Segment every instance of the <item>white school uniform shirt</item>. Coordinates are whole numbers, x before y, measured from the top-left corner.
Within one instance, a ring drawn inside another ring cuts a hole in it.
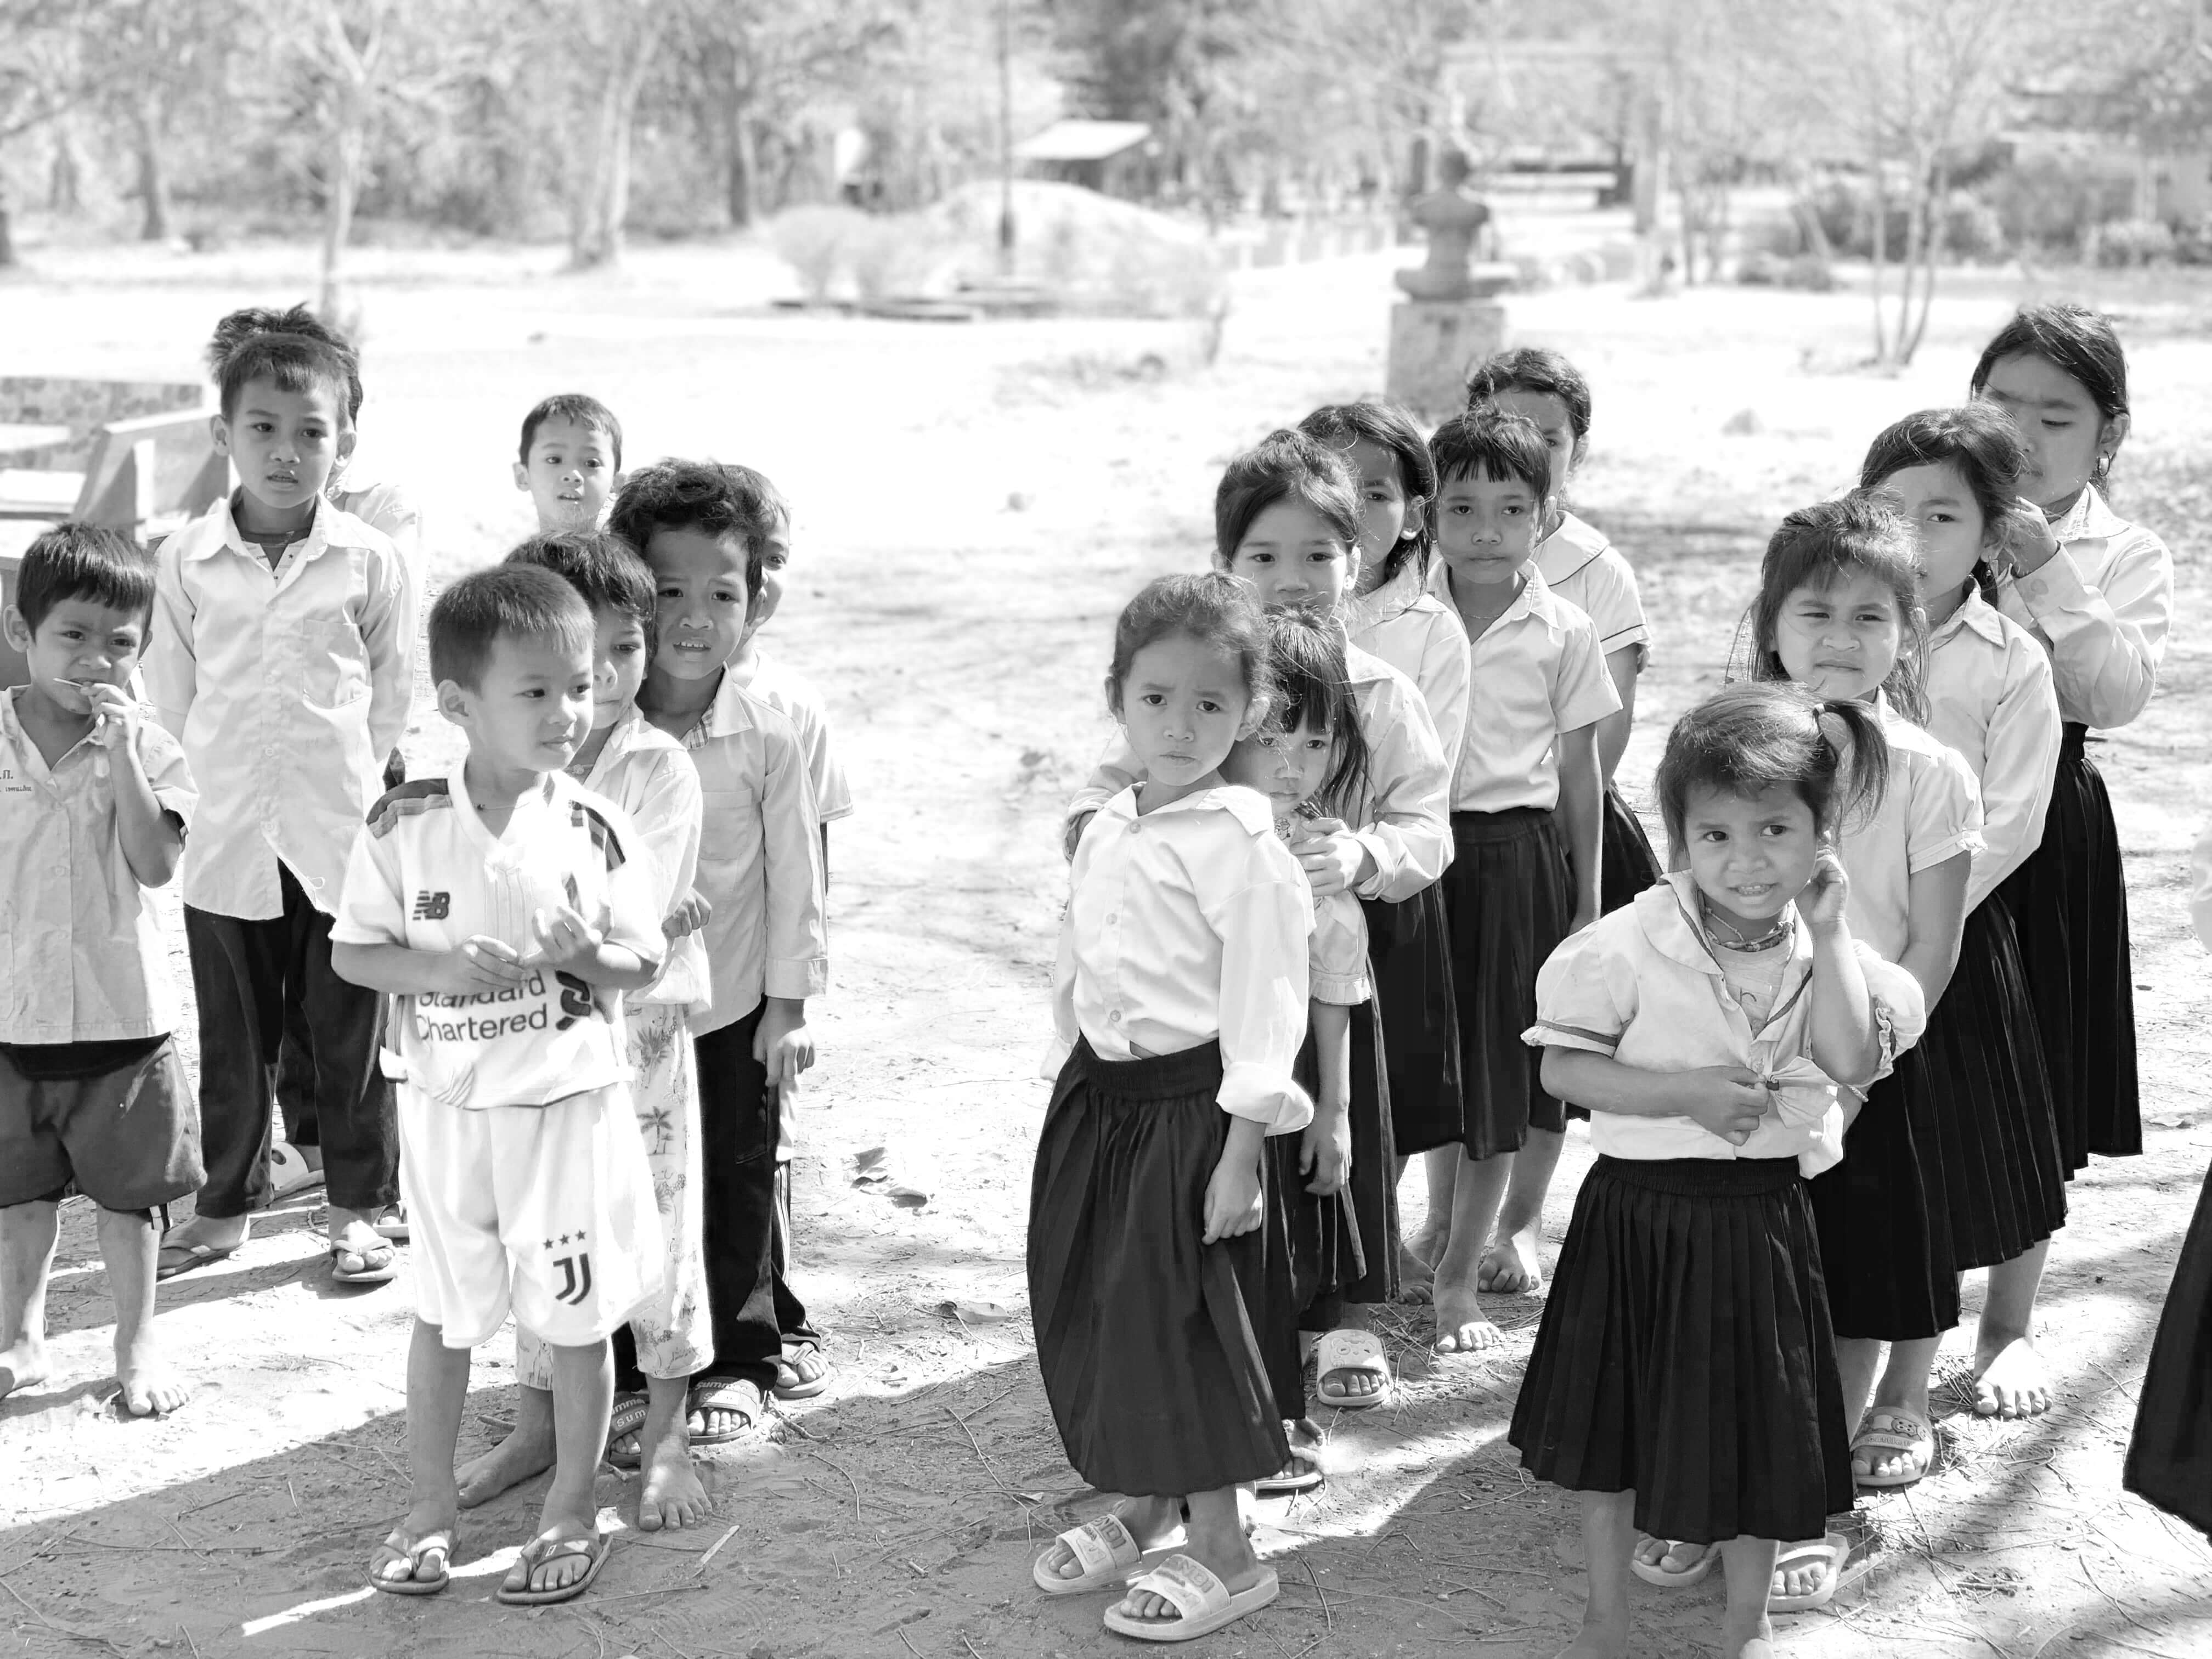
[[[2191,866],[2191,914],[2196,933],[2207,949],[2212,951],[2212,825],[2209,825],[2192,849]]]
[[[1875,814],[1846,817],[1837,850],[1850,882],[1845,916],[1854,939],[1867,943],[1887,963],[1899,960],[1910,938],[1910,877],[1963,852],[1978,855],[1984,847],[1978,788],[1972,771],[1961,755],[1901,715],[1878,693],[1875,706],[1891,753],[1887,788]]]
[[[379,800],[354,842],[332,942],[450,952],[477,934],[496,939],[528,957],[539,949],[532,925],[536,914],[566,902],[620,945],[657,964],[665,949],[656,900],[659,878],[634,823],[618,805],[557,773],[518,799],[506,828],[495,836],[483,822],[459,770],[449,777],[410,780]],[[627,1080],[623,994],[541,966],[523,983],[497,991],[398,996],[392,1022],[398,1054],[386,1056],[386,1073],[445,1105],[473,1110],[501,1106],[539,1107]]]
[[[1522,1035],[1528,1044],[1593,1051],[1642,1071],[1677,1073],[1711,1066],[1741,1066],[1774,1082],[1773,1105],[1741,1147],[1705,1129],[1688,1115],[1648,1117],[1594,1110],[1590,1124],[1592,1147],[1601,1154],[1641,1160],[1796,1158],[1808,1179],[1841,1162],[1844,1127],[1842,1088],[1808,1056],[1813,946],[1808,928],[1796,927],[1771,1017],[1757,1030],[1727,983],[1723,968],[1693,921],[1698,902],[1693,878],[1679,871],[1557,946],[1540,971],[1536,989],[1537,1022]],[[1913,977],[1856,939],[1852,942],[1872,998],[1881,1052],[1876,1078],[1889,1073],[1896,1055],[1916,1042],[1925,1027],[1924,998]]]
[[[1218,1100],[1224,1113],[1265,1124],[1270,1134],[1298,1131],[1312,1119],[1312,1103],[1292,1075],[1309,1024],[1308,947],[1314,911],[1304,872],[1277,835],[1267,799],[1250,788],[1226,786],[1199,792],[1139,816],[1136,788],[1111,796],[1086,826],[1073,861],[1054,980],[1054,1033],[1042,1074],[1056,1078],[1079,1035],[1106,1061],[1177,1053],[1218,1039],[1224,1069]]]
[[[623,708],[584,781],[586,787],[618,805],[629,815],[656,874],[655,901],[664,919],[694,887],[702,824],[702,796],[696,769],[680,741],[649,724],[634,702]],[[701,930],[664,942],[661,970],[652,984],[627,994],[627,1003],[704,1006],[711,1001],[711,980]]]
[[[1619,710],[1622,704],[1605,665],[1594,623],[1580,608],[1553,593],[1533,561],[1521,570],[1525,586],[1507,610],[1471,644],[1469,717],[1451,788],[1453,811],[1498,811],[1522,806],[1553,811],[1559,801],[1556,740],[1559,734],[1582,729]],[[1457,615],[1447,565],[1439,560],[1430,590]]]
[[[756,650],[754,675],[744,689],[756,698],[785,714],[792,722],[804,749],[821,821],[825,823],[850,816],[855,808],[848,777],[837,754],[822,696],[811,678]]]
[[[2155,533],[2118,517],[2092,485],[2051,528],[2061,550],[2036,572],[2003,581],[1996,602],[2003,613],[2028,628],[2051,654],[2063,719],[2103,730],[2123,726],[2139,715],[2152,696],[2172,618],[2174,579],[2172,556]]]
[[[1930,639],[1923,684],[1929,705],[1929,732],[1962,757],[1978,778],[1984,848],[1972,862],[1966,905],[1970,913],[2040,847],[2063,732],[2049,656],[2027,629],[1986,603],[1977,587],[1970,587],[1966,601]]]
[[[1374,860],[1375,873],[1352,890],[1361,898],[1402,902],[1435,884],[1455,853],[1449,814],[1449,769],[1425,699],[1413,681],[1392,665],[1347,642],[1345,656],[1356,710],[1368,748],[1368,790],[1346,814],[1352,833]],[[1116,734],[1089,781],[1072,798],[1067,816],[1071,819],[1094,811],[1144,775],[1125,735]]]
[[[1538,546],[1534,558],[1539,571],[1551,592],[1588,613],[1596,629],[1601,655],[1648,644],[1650,636],[1632,568],[1601,531],[1571,514],[1563,514],[1559,526]]]
[[[1347,889],[1313,898],[1314,924],[1308,952],[1310,996],[1313,1001],[1347,1006],[1364,1005],[1373,997],[1368,929],[1359,899]],[[1276,832],[1287,846],[1295,842],[1303,830],[1299,818],[1276,819]]]
[[[90,732],[49,766],[16,715],[21,687],[0,690],[0,1044],[61,1044],[152,1037],[170,1032],[182,1018],[161,925],[124,852],[118,829],[111,757]],[[189,832],[198,795],[179,744],[148,714],[139,730],[136,749],[159,811],[175,813]]]
[[[1413,682],[1424,697],[1446,761],[1457,755],[1464,738],[1468,694],[1469,647],[1465,629],[1455,612],[1426,592],[1419,566],[1410,560],[1396,576],[1366,595],[1346,601],[1347,635],[1352,646],[1389,665]]]
[[[273,570],[259,549],[240,536],[227,499],[166,540],[158,555],[155,623],[141,663],[147,699],[181,745],[204,799],[183,856],[179,882],[183,902],[203,911],[251,921],[282,915],[279,866],[289,868],[315,908],[334,915],[356,831],[380,792],[382,767],[404,731],[412,699],[417,590],[407,562],[384,533],[320,501],[307,535],[287,548]]]

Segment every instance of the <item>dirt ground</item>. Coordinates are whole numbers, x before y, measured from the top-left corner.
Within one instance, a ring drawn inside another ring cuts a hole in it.
[[[744,248],[640,252],[621,279],[562,279],[544,252],[362,256],[369,399],[359,473],[400,479],[427,504],[437,575],[487,562],[529,526],[507,472],[521,410],[553,389],[590,389],[623,414],[631,459],[701,452],[763,466],[798,505],[798,567],[772,643],[825,687],[861,807],[833,846],[835,990],[815,1011],[823,1060],[806,1097],[797,1285],[828,1331],[836,1384],[711,1463],[716,1518],[696,1533],[624,1537],[588,1601],[526,1615],[489,1599],[541,1496],[535,1484],[466,1517],[454,1589],[428,1602],[372,1595],[362,1567],[404,1498],[402,1367],[410,1289],[333,1286],[305,1202],[262,1218],[247,1249],[163,1288],[160,1327],[200,1392],[166,1421],[122,1422],[108,1405],[110,1316],[88,1209],[69,1210],[52,1307],[57,1380],[0,1407],[0,1653],[449,1655],[1024,1658],[1106,1653],[1097,1597],[1046,1601],[1027,1581],[1037,1540],[1097,1505],[1062,1462],[1031,1364],[1020,1264],[1048,963],[1062,881],[1054,817],[1109,730],[1097,691],[1113,611],[1145,576],[1204,562],[1213,477],[1231,452],[1316,404],[1379,390],[1389,256],[1243,275],[1218,362],[1199,365],[1181,329],[1142,324],[879,325],[767,313],[775,269]],[[2123,313],[2134,358],[2137,433],[2120,465],[2119,504],[2165,531],[2181,558],[2180,621],[2152,709],[2100,750],[2129,854],[2148,1150],[2083,1175],[2045,1289],[2043,1327],[2062,1401],[2045,1419],[2003,1425],[1972,1416],[1964,1334],[1944,1348],[1939,1472],[1858,1511],[1880,1565],[1828,1611],[1781,1621],[1785,1650],[1820,1659],[2212,1654],[2212,1549],[2118,1490],[2119,1468],[2153,1322],[2212,1146],[2206,958],[2185,924],[2185,851],[2212,805],[2203,446],[2212,439],[2212,296],[2168,280],[2090,291]],[[1974,349],[2019,297],[2068,285],[1991,276],[1954,283],[1909,374],[1864,374],[1865,299],[1720,290],[1644,301],[1609,287],[1514,298],[1512,335],[1566,348],[1596,386],[1595,451],[1577,493],[1638,564],[1658,642],[1625,777],[1640,791],[1670,718],[1715,683],[1772,517],[1844,482],[1880,423],[1962,392]],[[1498,1298],[1508,1344],[1486,1360],[1431,1360],[1423,1309],[1401,1309],[1387,1333],[1404,1382],[1389,1409],[1334,1417],[1325,1491],[1266,1510],[1284,1596],[1206,1650],[1273,1659],[1439,1653],[1547,1656],[1571,1636],[1582,1589],[1572,1500],[1523,1477],[1503,1436],[1540,1304]],[[289,301],[312,290],[305,255],[264,249],[204,257],[58,252],[0,290],[0,371],[191,375],[210,323],[233,303]],[[1718,1628],[1718,1580],[1692,1592],[1640,1591],[1638,1652],[1695,1655]],[[480,1353],[463,1448],[485,1444],[512,1407],[505,1343]],[[851,1155],[873,1146],[932,1199],[907,1209],[849,1180]],[[450,732],[426,713],[407,742],[418,766],[451,755]],[[1589,1154],[1575,1140],[1547,1218],[1555,1239]],[[635,1485],[605,1469],[599,1495],[612,1517],[634,1517]]]

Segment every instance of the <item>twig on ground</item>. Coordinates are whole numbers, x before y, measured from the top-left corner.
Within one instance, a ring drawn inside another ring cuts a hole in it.
[[[241,1488],[210,1502],[180,1512],[180,1516],[189,1516],[247,1495],[249,1488]]]
[[[915,1654],[915,1659],[921,1659],[920,1650],[916,1649],[902,1625],[895,1628],[902,1642],[910,1653]]]
[[[733,1522],[700,1557],[699,1566],[702,1572],[706,1567],[738,1532],[741,1523]]]
[[[199,1651],[197,1647],[197,1644],[188,1626],[179,1622],[179,1631],[185,1637],[195,1659],[200,1659]]]
[[[1337,1593],[1339,1597],[1389,1601],[1420,1607],[1453,1624],[1461,1631],[1472,1631],[1474,1627],[1459,1621],[1448,1613],[1439,1613],[1432,1601],[1378,1592],[1353,1589],[1340,1586]]]
[[[959,1633],[959,1639],[973,1659],[981,1659],[981,1656],[971,1641],[964,1633]]]
[[[172,1531],[187,1548],[204,1558],[208,1553],[204,1547],[197,1544],[184,1534],[175,1519],[172,1518],[167,1522]]]
[[[1325,1620],[1325,1635],[1333,1633],[1334,1616],[1326,1591],[1319,1583],[1317,1576],[1310,1558],[1301,1557],[1301,1564],[1319,1599]]]
[[[678,1659],[693,1659],[691,1656],[678,1646],[672,1641],[657,1627],[647,1623],[646,1628],[653,1638],[678,1656]]]
[[[975,1407],[959,1419],[963,1424],[987,1411],[1024,1385],[1018,1380],[982,1404]]]
[[[702,1576],[699,1580],[610,1595],[594,1595],[593,1600],[597,1606],[621,1601],[706,1589],[708,1586]]]
[[[298,1498],[291,1479],[288,1476],[285,1481],[294,1512],[297,1513],[300,1507]]]
[[[823,1454],[809,1447],[806,1455],[815,1457],[836,1471],[846,1479],[852,1491],[856,1525],[863,1523],[860,1490],[856,1480],[848,1470]]]
[[[572,1607],[565,1610],[583,1626],[586,1634],[598,1644],[598,1659],[605,1659],[608,1650],[608,1644],[604,1635],[594,1622],[589,1620],[579,1610]]]
[[[58,1543],[73,1536],[73,1531],[65,1531],[50,1536],[25,1556],[0,1572],[0,1580],[4,1578],[40,1559]]]
[[[2161,1638],[2166,1632],[2154,1629],[2144,1623],[2100,1584],[2091,1572],[2087,1553],[2077,1553],[2077,1559],[2084,1576],[2092,1587],[2130,1625],[2148,1636]]]
[[[54,1621],[26,1599],[10,1585],[0,1578],[0,1589],[3,1589],[44,1626],[58,1634],[79,1641],[103,1646],[123,1659],[130,1659],[130,1651],[104,1635],[77,1630]]]
[[[999,1475],[964,1419],[946,1406],[945,1413],[958,1425],[986,1472],[1000,1490],[1011,1496],[1016,1496],[1014,1490]]]

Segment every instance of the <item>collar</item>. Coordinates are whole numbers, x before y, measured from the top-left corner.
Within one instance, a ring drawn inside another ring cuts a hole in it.
[[[1966,599],[1950,618],[1935,632],[1929,641],[1931,649],[1962,628],[1970,629],[1989,643],[2002,647],[2006,643],[2002,615],[1983,598],[1978,584],[1970,584]]]
[[[2114,513],[2094,485],[2088,485],[2066,514],[2052,525],[2054,535],[2063,547],[2078,540],[2109,538],[2127,529],[2130,524]]]
[[[1397,575],[1364,596],[1351,599],[1346,606],[1349,626],[1364,631],[1380,625],[1419,607],[1425,599],[1431,597],[1419,566],[1410,562]]]
[[[1637,919],[1650,945],[1662,956],[1715,979],[1724,978],[1723,971],[1695,920],[1699,902],[1692,875],[1685,870],[1663,873],[1659,882],[1638,895],[1632,903]],[[1788,966],[1808,968],[1812,950],[1808,930],[1800,927],[1793,936]]]
[[[210,526],[210,533],[202,537],[179,537],[179,558],[207,558],[225,549],[267,566],[266,557],[260,548],[245,538],[234,517],[230,495],[226,495],[202,521]],[[301,547],[300,562],[303,563],[322,553],[327,544],[329,515],[337,509],[319,496],[306,534],[290,544]]]
[[[1492,626],[1495,627],[1525,615],[1535,617],[1555,634],[1565,630],[1565,618],[1560,608],[1561,601],[1553,594],[1534,557],[1519,570],[1525,581],[1522,591]],[[1458,609],[1449,585],[1449,565],[1439,556],[1428,586],[1428,592],[1456,617]]]
[[[1249,834],[1255,837],[1274,836],[1274,823],[1272,806],[1266,797],[1248,787],[1224,785],[1195,793],[1144,814],[1148,818],[1203,811],[1224,811],[1230,813]],[[1102,815],[1128,821],[1137,820],[1137,791],[1133,785],[1115,795],[1099,810]]]
[[[97,722],[49,768],[39,746],[21,726],[16,710],[17,700],[28,686],[15,686],[0,690],[0,744],[13,749],[26,767],[33,768],[37,775],[52,778],[89,745],[96,749]]]
[[[599,790],[603,778],[613,765],[631,754],[646,750],[666,749],[682,752],[684,745],[676,738],[651,724],[634,700],[624,708],[611,728],[583,784],[586,788]]]
[[[574,784],[562,772],[543,774],[538,786],[518,797],[511,810],[506,831],[495,836],[483,822],[467,783],[465,764],[453,767],[447,777],[447,793],[472,839],[486,848],[496,848],[512,839],[517,823],[532,815],[551,810]]]
[[[1570,513],[1564,513],[1559,527],[1536,549],[1535,563],[1547,584],[1554,586],[1567,580],[1601,556],[1612,544],[1603,532]]]
[[[720,671],[720,678],[712,700],[682,740],[687,747],[693,737],[703,739],[748,731],[757,724],[750,711],[753,700],[726,667]]]

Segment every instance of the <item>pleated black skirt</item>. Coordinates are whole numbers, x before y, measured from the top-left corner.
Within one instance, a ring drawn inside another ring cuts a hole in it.
[[[2208,1175],[2167,1294],[2139,1397],[2139,1407],[2124,1469],[2124,1486],[2212,1537],[2212,1175]]]
[[[1203,1244],[1205,1192],[1224,1143],[1228,1118],[1216,1102],[1223,1069],[1218,1043],[1153,1059],[1109,1063],[1079,1041],[1056,1082],[1036,1154],[1027,1246],[1028,1279],[1040,1371],[1069,1463],[1094,1487],[1133,1496],[1184,1495],[1265,1478],[1289,1461],[1276,1391],[1297,1389],[1299,1372],[1288,1267],[1273,1228]]]
[[[1662,871],[1641,822],[1614,785],[1607,785],[1604,796],[1601,828],[1601,913],[1608,914],[1624,906],[1660,879]]]
[[[1441,882],[1402,902],[1363,901],[1387,1069],[1394,1140],[1399,1154],[1410,1155],[1462,1141],[1465,1133],[1462,1073],[1449,944]]]
[[[1552,812],[1530,807],[1492,812],[1454,812],[1455,854],[1442,881],[1452,959],[1465,1095],[1465,1127],[1461,1144],[1477,1160],[1518,1150],[1532,1127],[1563,1132],[1565,1121],[1562,1104],[1544,1094],[1540,1081],[1541,1051],[1521,1041],[1535,1018],[1535,981],[1540,966],[1567,933],[1572,917],[1571,880],[1566,852]]]
[[[1957,967],[1917,1048],[1902,1090],[1917,1146],[1933,1151],[1932,1255],[1954,1271],[1996,1266],[2051,1236],[2065,1222],[2066,1177],[2035,1013],[2002,893],[1990,894],[1966,919]]]
[[[1923,1145],[1925,1112],[1945,1109],[1939,1087],[1924,1075],[1929,1056],[1917,1046],[1899,1057],[1893,1073],[1875,1085],[1844,1136],[1843,1160],[1808,1183],[1819,1237],[1832,1328],[1837,1336],[1902,1340],[1938,1336],[1959,1322],[1958,1274],[1948,1261],[1941,1170],[1935,1145]]]
[[[1828,1515],[1850,1509],[1853,1498],[1849,1443],[1814,1223],[1795,1159],[1633,1161],[1601,1156],[1580,1189],[1508,1433],[1535,1477],[1569,1489],[1608,1493],[1635,1490],[1635,1526],[1655,1536],[1708,1544],[1741,1535],[1786,1540],[1823,1536]]]
[[[2085,750],[2086,726],[2066,724],[2043,842],[2002,888],[2011,908],[2042,1031],[2047,1036],[2046,1064],[2052,1081],[2061,1152],[2069,1175],[2085,1166],[2090,1155],[2130,1156],[2142,1151],[2127,899],[2123,861],[2108,792]]]

